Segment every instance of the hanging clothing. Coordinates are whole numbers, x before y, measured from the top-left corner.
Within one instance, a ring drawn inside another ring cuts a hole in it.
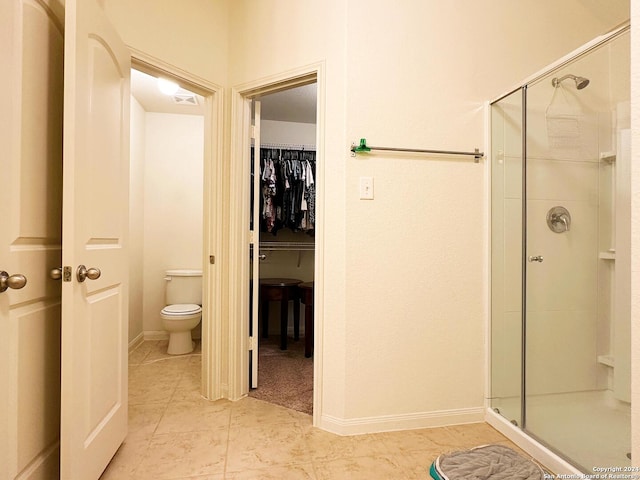
[[[260,150],[261,182],[261,221],[260,230],[274,234],[281,228],[288,228],[293,231],[303,231],[313,235],[315,226],[315,152],[300,150],[283,150],[266,148]]]
[[[309,161],[305,159],[303,166],[303,196],[301,208],[303,215],[301,226],[304,230],[313,230],[315,223],[315,188],[313,174],[313,170]]]
[[[262,217],[265,221],[267,231],[271,232],[275,224],[277,214],[275,205],[273,200],[277,193],[276,180],[276,173],[273,160],[269,158],[265,162],[261,179],[261,186],[263,201]]]

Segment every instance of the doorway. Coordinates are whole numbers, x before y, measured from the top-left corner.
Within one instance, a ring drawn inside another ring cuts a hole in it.
[[[258,285],[259,266],[255,267],[250,263],[251,251],[259,255],[260,237],[248,229],[252,205],[250,178],[251,173],[252,121],[252,101],[271,94],[310,84],[317,84],[316,103],[317,107],[316,118],[316,214],[314,248],[314,280],[313,299],[314,307],[313,378],[313,407],[314,425],[319,423],[321,407],[322,334],[323,307],[322,303],[323,281],[323,226],[324,172],[323,167],[324,109],[324,65],[320,63],[240,86],[232,89],[232,133],[230,175],[231,179],[230,190],[236,193],[230,197],[230,268],[229,272],[230,288],[229,318],[232,319],[229,330],[230,345],[229,358],[230,379],[229,386],[229,399],[238,399],[249,394],[251,358],[259,347],[257,328],[250,330],[250,318],[258,318],[258,297],[256,289],[251,289],[252,277]],[[254,299],[250,307],[249,297]]]
[[[137,181],[136,191],[151,190],[150,203],[143,208],[151,209],[154,220],[150,222],[139,201],[137,215],[146,218],[135,228],[143,238],[137,240],[137,251],[154,250],[143,254],[143,264],[132,259],[132,271],[145,272],[144,277],[132,278],[132,289],[137,287],[139,295],[137,304],[132,303],[131,318],[148,318],[150,323],[130,324],[130,350],[145,338],[166,338],[160,322],[159,311],[164,305],[164,270],[172,265],[184,264],[202,270],[202,320],[192,333],[201,348],[201,394],[212,401],[223,396],[221,377],[221,352],[222,270],[214,260],[221,257],[223,204],[221,183],[222,173],[222,141],[219,129],[223,105],[220,87],[140,52],[132,51],[132,66],[137,72],[131,83],[141,82],[134,95],[140,103],[148,106],[141,111],[150,110],[156,136],[174,138],[169,147],[173,152],[173,158],[161,148],[154,150],[164,161],[157,165],[152,164],[150,158],[144,159],[155,180],[132,177],[132,182]],[[159,95],[158,78],[169,80],[177,90],[169,95]],[[154,245],[147,245],[143,239],[149,235],[147,223],[155,224],[153,236],[156,240]],[[154,211],[154,204],[165,201],[174,206],[167,210],[167,205],[159,205],[159,211]],[[149,262],[157,267],[155,274],[147,273]],[[164,230],[174,229],[174,241]],[[167,221],[167,214],[174,218],[174,222]],[[190,257],[185,257],[187,250],[191,250]],[[149,281],[152,287],[143,287]],[[136,209],[132,203],[132,216]]]
[[[313,400],[313,301],[315,258],[315,218],[317,111],[317,82],[263,95],[253,100],[252,191],[252,230],[257,237],[258,254],[253,249],[250,260],[253,276],[257,281],[252,283],[251,311],[249,327],[255,348],[251,357],[250,380],[250,396],[306,413],[311,415]]]

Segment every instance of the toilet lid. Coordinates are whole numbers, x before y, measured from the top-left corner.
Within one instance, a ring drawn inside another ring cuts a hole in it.
[[[200,313],[202,310],[200,306],[196,304],[172,304],[174,305],[169,305],[164,308],[161,313],[165,315],[188,315]]]

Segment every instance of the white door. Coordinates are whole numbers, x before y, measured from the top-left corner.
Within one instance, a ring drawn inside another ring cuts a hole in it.
[[[98,478],[125,437],[127,429],[127,393],[128,283],[127,241],[129,166],[129,105],[130,53],[108,22],[95,0],[66,0],[65,6],[64,137],[63,208],[63,239],[62,262],[64,269],[62,286],[61,395],[61,479],[91,480]]]
[[[251,264],[251,310],[250,314],[251,356],[251,388],[257,388],[258,384],[259,320],[258,316],[259,308],[260,277],[259,273],[260,253],[259,247],[260,237],[260,193],[260,127],[261,105],[260,100],[253,100],[253,145],[254,155],[252,169],[252,213],[250,237]]]
[[[0,293],[0,452],[0,479],[54,479],[58,477],[59,463],[60,375],[60,283],[49,278],[49,271],[61,265],[62,145],[64,14],[60,1],[12,0],[0,2],[0,62],[3,72],[0,79],[0,170],[2,197],[0,204],[0,270],[15,277],[7,281],[13,287],[20,287],[20,274],[26,278],[26,284],[22,289],[8,288]]]

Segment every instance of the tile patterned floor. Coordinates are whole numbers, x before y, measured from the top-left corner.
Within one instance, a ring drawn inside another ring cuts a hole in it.
[[[378,480],[429,479],[428,467],[439,454],[489,443],[498,443],[518,449],[496,430],[484,423],[418,430],[342,437],[314,428],[310,416],[252,398],[245,398],[236,402],[223,400],[212,402],[202,399],[199,392],[201,359],[197,349],[195,355],[175,357],[166,356],[166,342],[145,342],[129,355],[129,434],[102,476],[101,480],[189,480],[310,479],[314,480],[345,479],[374,479]]]

